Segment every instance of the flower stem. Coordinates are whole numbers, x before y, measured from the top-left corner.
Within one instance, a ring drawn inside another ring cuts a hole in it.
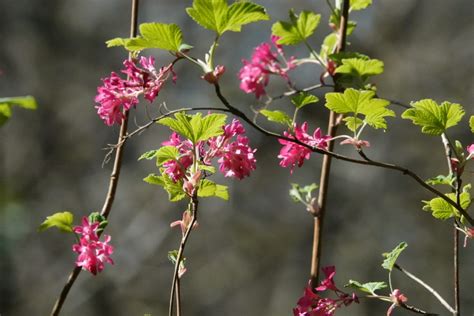
[[[178,281],[179,275],[178,277],[179,271],[179,266],[184,254],[184,250],[188,239],[193,228],[193,227],[197,220],[198,202],[197,193],[195,193],[191,199],[190,204],[191,213],[192,219],[186,231],[184,236],[181,241],[176,259],[171,289],[170,293],[169,306],[169,310],[168,315],[171,316],[173,315],[173,311],[175,296],[175,294],[179,294],[179,292],[176,292],[176,288],[179,287]],[[180,314],[181,306],[180,307],[181,301],[179,295],[176,295],[178,315]]]
[[[121,126],[119,134],[118,141],[121,145],[117,147],[113,169],[111,173],[107,195],[104,204],[102,208],[101,215],[107,218],[111,210],[114,200],[119,178],[123,153],[123,143],[120,143],[127,133],[128,113],[127,112]],[[81,267],[75,266],[61,292],[52,309],[51,316],[58,316],[71,288],[79,275],[81,271]],[[137,18],[138,14],[139,0],[132,0],[132,4],[130,24],[130,36],[135,37],[137,33]],[[132,58],[130,54],[128,58]]]

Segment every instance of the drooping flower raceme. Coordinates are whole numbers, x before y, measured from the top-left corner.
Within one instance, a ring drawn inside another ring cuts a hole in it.
[[[297,164],[300,168],[303,164],[305,159],[309,159],[312,151],[308,148],[288,140],[279,139],[279,143],[283,145],[278,156],[281,159],[280,166],[285,167],[290,167],[291,174]],[[312,136],[307,133],[308,126],[306,121],[300,127],[295,123],[294,130],[294,135],[288,132],[284,132],[284,136],[292,139],[296,139],[303,143],[315,148],[327,150],[329,142],[331,138],[329,135],[323,136],[319,127],[314,132]]]
[[[97,231],[99,227],[99,222],[90,223],[88,217],[83,217],[81,226],[77,226],[73,228],[74,233],[80,235],[79,242],[78,244],[74,244],[72,248],[74,252],[79,254],[76,261],[77,266],[89,271],[94,275],[103,270],[105,262],[112,264],[114,263],[110,256],[113,252],[113,248],[109,243],[112,238],[108,235],[104,235],[104,241],[100,241]]]
[[[229,124],[223,126],[223,135],[211,138],[205,142],[200,142],[196,145],[199,156],[197,159],[210,167],[214,158],[218,158],[219,170],[227,177],[234,177],[240,179],[250,175],[250,172],[256,169],[256,160],[255,155],[256,149],[252,149],[249,145],[249,141],[245,135],[245,129],[239,121],[235,119]],[[191,185],[199,183],[197,178],[190,173],[189,168],[193,163],[193,145],[190,140],[182,140],[178,134],[173,133],[168,141],[163,142],[162,145],[176,147],[180,155],[178,159],[166,161],[163,165],[165,173],[175,182],[184,179],[184,188],[186,192],[192,190]]]
[[[323,268],[323,272],[325,273],[326,277],[317,288],[313,291],[310,284],[305,288],[304,295],[298,300],[297,305],[293,310],[294,316],[333,316],[339,307],[350,305],[352,303],[358,303],[358,297],[354,294],[349,294],[344,292],[337,288],[333,279],[335,275],[335,267],[332,266]],[[329,291],[333,293],[335,298],[322,297],[317,293],[325,291]]]
[[[281,45],[277,44],[278,37],[272,35],[272,42],[277,51],[277,52],[272,51],[272,46],[268,43],[263,43],[256,47],[250,61],[246,60],[242,60],[244,65],[239,72],[240,86],[241,90],[247,93],[254,93],[257,99],[258,98],[265,94],[265,88],[268,84],[270,75],[276,75],[283,78],[289,82],[288,71],[296,67],[293,56],[287,60],[283,52]],[[283,62],[280,61],[281,58]]]
[[[138,97],[143,94],[148,101],[153,102],[171,73],[173,76],[173,82],[176,78],[172,68],[172,64],[161,68],[157,70],[154,65],[155,61],[153,56],[147,58],[142,56],[138,64],[134,61],[130,60],[124,60],[124,68],[121,72],[127,76],[126,80],[122,78],[116,73],[112,72],[110,76],[103,79],[103,85],[98,87],[95,102],[100,103],[96,108],[99,116],[109,127],[115,123],[120,124],[124,117],[123,111],[127,111],[132,107],[137,105],[139,101]]]

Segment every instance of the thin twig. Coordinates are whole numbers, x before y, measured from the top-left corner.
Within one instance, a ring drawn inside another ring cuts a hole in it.
[[[145,124],[140,126],[132,132],[128,133],[123,137],[115,144],[109,144],[107,148],[104,148],[109,150],[105,156],[104,161],[105,162],[115,150],[124,145],[128,139],[136,135],[141,133],[148,128],[158,121],[164,118],[180,112],[186,112],[204,110],[213,111],[228,112],[232,112],[226,108],[204,107],[196,107],[194,108],[182,108],[174,110],[170,110],[166,113],[160,115],[154,118],[150,119],[150,121]]]
[[[104,204],[102,208],[101,215],[107,218],[110,212],[114,199],[120,173],[122,157],[123,155],[123,146],[118,146],[116,153],[113,169],[111,173],[107,195]],[[70,290],[81,271],[81,267],[75,266],[54,305],[51,314],[53,316],[58,316]],[[135,37],[137,33],[137,21],[139,0],[132,0],[131,16],[130,23],[130,36]],[[128,111],[121,125],[118,139],[119,143],[127,133]],[[130,54],[128,58],[132,58]]]
[[[454,304],[455,306],[453,316],[459,315],[460,311],[460,299],[459,276],[459,232],[457,227],[456,218],[453,224],[453,286]],[[458,173],[454,170],[452,162],[452,150],[450,145],[450,141],[444,132],[441,136],[442,143],[444,147],[445,151],[445,155],[450,176],[455,176],[455,188],[451,191],[456,194],[456,203],[460,204],[460,179]]]
[[[234,106],[223,96],[218,83],[214,84],[215,90],[217,96],[224,106],[226,106],[232,114],[239,117],[255,129],[265,135],[274,138],[289,141],[307,148],[313,152],[325,155],[329,155],[336,159],[357,164],[372,166],[399,171],[401,173],[410,177],[428,191],[438,196],[458,210],[470,224],[474,226],[474,220],[461,206],[441,192],[429,185],[419,176],[414,172],[404,167],[393,164],[375,161],[368,158],[364,155],[364,160],[356,159],[332,152],[313,147],[300,141],[297,139],[287,137],[267,130],[256,124],[244,113]]]
[[[171,289],[169,303],[169,311],[168,316],[173,316],[174,296],[176,289],[179,271],[179,266],[181,261],[183,257],[184,251],[186,244],[194,225],[197,220],[198,202],[199,202],[196,194],[194,194],[190,202],[191,213],[192,219],[181,241],[176,259]]]
[[[441,295],[430,286],[420,279],[397,264],[395,264],[394,267],[401,272],[414,281],[419,284],[423,287],[435,297],[449,312],[454,313],[455,313],[455,311],[444,299]]]
[[[433,313],[428,312],[411,305],[408,305],[400,301],[399,306],[402,308],[410,311],[415,313],[430,316],[439,316],[439,314]]]
[[[181,316],[181,293],[180,280],[179,275],[176,281],[175,297],[176,301],[176,316]]]

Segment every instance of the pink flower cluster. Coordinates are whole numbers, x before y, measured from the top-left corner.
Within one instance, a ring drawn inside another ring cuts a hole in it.
[[[113,247],[109,243],[112,238],[108,235],[104,235],[104,240],[102,243],[99,239],[97,231],[99,226],[99,222],[90,223],[87,217],[83,217],[82,222],[82,226],[77,226],[73,228],[74,233],[81,235],[78,244],[74,244],[72,248],[74,252],[79,254],[76,261],[76,266],[80,267],[91,272],[94,275],[103,270],[105,261],[111,264],[114,263],[110,256],[113,252]]]
[[[310,284],[305,290],[303,297],[300,298],[297,303],[297,307],[293,309],[293,316],[330,316],[334,315],[337,309],[343,306],[347,306],[354,302],[359,304],[358,297],[354,294],[347,294],[337,288],[334,282],[335,268],[333,265],[322,269],[326,276],[326,279],[321,282],[320,286],[313,291]],[[322,292],[325,291],[332,291],[337,298],[334,299],[321,297],[317,292]]]
[[[201,142],[197,144],[197,150],[199,154],[198,160],[203,163],[210,166],[213,158],[218,158],[219,170],[227,177],[234,177],[240,179],[250,175],[251,171],[256,169],[256,159],[254,154],[256,150],[250,147],[248,138],[244,136],[245,130],[241,123],[235,119],[229,124],[223,126],[224,134],[219,136],[210,138],[207,142]],[[198,182],[201,172],[190,175],[188,169],[193,163],[193,143],[189,140],[181,140],[178,134],[173,133],[168,141],[163,142],[162,145],[167,146],[173,146],[177,148],[180,154],[179,159],[166,161],[163,165],[165,173],[174,181],[185,180],[184,187],[187,193],[191,193],[192,189]]]
[[[101,104],[96,107],[99,116],[109,127],[115,123],[120,124],[124,117],[123,113],[139,103],[138,97],[143,94],[145,99],[151,102],[155,99],[171,72],[174,82],[176,78],[171,64],[158,70],[154,67],[155,59],[151,56],[147,58],[142,56],[138,65],[132,60],[125,60],[123,64],[125,68],[120,72],[127,75],[127,79],[122,79],[117,73],[112,72],[110,76],[103,79],[103,85],[98,87],[95,102]]]
[[[303,164],[305,159],[309,159],[312,151],[308,148],[288,140],[279,139],[279,143],[283,145],[278,156],[281,159],[280,166],[285,167],[291,167],[290,172],[292,173],[295,166],[301,167]],[[293,139],[296,139],[303,143],[315,148],[327,150],[329,141],[331,140],[331,136],[323,136],[319,127],[314,132],[312,136],[307,133],[308,126],[306,121],[299,127],[296,123],[294,129],[294,136],[286,131],[283,136]]]
[[[268,43],[263,43],[256,47],[250,61],[242,60],[244,65],[239,72],[240,86],[241,90],[247,93],[255,93],[256,98],[260,98],[261,96],[266,94],[265,89],[269,82],[270,75],[275,75],[280,76],[289,82],[288,71],[296,67],[293,56],[287,61],[285,57],[281,45],[277,44],[278,37],[272,36],[271,41],[276,48],[277,52],[272,51],[272,46]],[[284,67],[278,58],[279,55],[286,65]]]

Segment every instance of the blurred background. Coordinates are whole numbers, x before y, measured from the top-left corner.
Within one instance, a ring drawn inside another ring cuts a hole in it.
[[[121,48],[107,49],[103,43],[114,36],[128,37],[130,1],[94,0],[16,1],[0,1],[0,40],[0,96],[34,95],[39,103],[37,112],[15,109],[11,120],[1,128],[0,224],[0,314],[5,315],[48,315],[73,266],[75,255],[71,250],[74,237],[54,230],[39,234],[36,229],[46,216],[58,211],[71,210],[78,218],[102,207],[112,164],[102,165],[106,145],[117,141],[118,127],[106,127],[97,116],[93,101],[100,79],[119,69],[126,54]],[[186,252],[188,271],[182,282],[185,315],[289,315],[308,280],[312,234],[312,218],[301,205],[295,204],[288,196],[289,182],[308,184],[319,181],[321,157],[315,155],[293,174],[279,166],[277,156],[280,146],[275,140],[263,137],[246,125],[252,146],[257,148],[258,167],[251,177],[240,181],[218,177],[217,181],[230,187],[231,200],[206,199],[202,201],[198,228],[193,234]],[[400,264],[429,283],[451,302],[452,264],[452,226],[450,222],[440,222],[421,210],[421,200],[433,197],[409,178],[396,172],[334,161],[323,243],[323,265],[337,265],[336,283],[343,285],[351,278],[363,282],[388,280],[381,266],[382,254],[404,240],[410,245],[399,260]],[[352,14],[359,26],[350,38],[350,49],[385,61],[385,73],[375,78],[380,96],[405,102],[427,98],[457,102],[464,106],[467,113],[460,127],[449,130],[449,135],[466,145],[474,140],[467,127],[467,116],[473,114],[474,13],[471,0],[377,1],[367,10]],[[153,162],[136,160],[142,153],[155,148],[170,135],[166,128],[155,126],[127,143],[118,191],[107,231],[113,238],[115,264],[96,277],[82,272],[64,305],[63,315],[165,315],[173,266],[167,261],[167,251],[177,247],[180,237],[179,229],[169,229],[169,223],[181,217],[185,203],[171,203],[161,188],[143,183],[142,178],[156,170]],[[227,70],[222,80],[223,91],[234,104],[248,114],[256,99],[239,91],[237,75],[241,58],[249,58],[254,47],[269,39],[271,24],[278,19],[286,19],[289,8],[315,10],[323,14],[320,26],[310,42],[317,48],[328,31],[328,8],[324,0],[299,1],[256,0],[267,8],[273,20],[245,26],[244,33],[230,33],[223,36],[216,63],[226,65]],[[447,172],[440,138],[422,135],[409,121],[389,119],[390,131],[366,131],[372,146],[367,152],[372,158],[409,167],[425,178]],[[175,85],[169,83],[148,111],[153,115],[162,101],[171,109],[186,106],[220,106],[211,86],[199,78],[200,70],[182,62],[175,67],[179,78]],[[197,26],[183,11],[192,1],[144,1],[140,5],[139,22],[176,22],[183,30],[185,42],[194,45],[193,55],[202,58],[212,41],[212,33]],[[463,315],[474,314],[474,241],[466,248],[461,249],[461,282]],[[401,289],[415,306],[444,315],[448,314],[436,300],[416,284],[395,271],[393,275],[394,286]],[[384,315],[389,304],[364,300],[362,304],[339,310],[338,315]],[[322,102],[306,108],[300,115],[310,122],[310,129],[326,127],[327,115]],[[320,69],[308,65],[297,71],[299,87],[318,83]],[[144,102],[132,114],[130,130],[147,121]],[[268,93],[276,95],[283,91],[284,83],[273,80]],[[162,65],[168,63],[172,57],[160,51],[151,51]],[[288,55],[308,56],[303,46],[287,49]],[[337,152],[355,156],[352,148],[337,146]],[[472,164],[465,174],[465,183],[473,180]],[[291,104],[284,99],[274,108],[289,109]],[[280,132],[279,127],[261,121],[264,126]],[[394,315],[410,315],[405,310],[397,310]]]

